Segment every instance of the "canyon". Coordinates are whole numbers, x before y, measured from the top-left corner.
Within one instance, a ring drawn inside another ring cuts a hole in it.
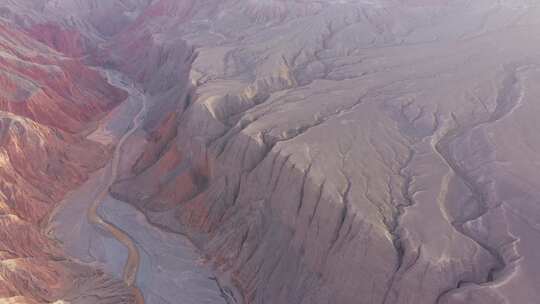
[[[340,0],[1,0],[0,5],[0,303],[63,303],[353,304],[536,304],[540,295],[540,138],[538,131],[540,64],[540,5],[531,0]]]

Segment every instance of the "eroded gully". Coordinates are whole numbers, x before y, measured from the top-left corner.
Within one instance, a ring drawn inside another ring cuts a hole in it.
[[[471,125],[462,125],[456,123],[458,126],[445,132],[438,140],[434,140],[432,144],[435,152],[446,165],[449,170],[449,176],[459,177],[465,184],[477,203],[480,211],[466,218],[457,219],[452,223],[455,229],[462,234],[475,242],[493,257],[495,264],[492,268],[483,282],[474,282],[478,285],[487,285],[495,282],[497,273],[501,273],[508,265],[499,248],[493,246],[486,240],[479,239],[468,232],[463,227],[468,223],[481,218],[488,213],[491,208],[496,208],[497,202],[490,201],[481,185],[479,185],[459,163],[453,156],[452,145],[455,140],[477,129],[496,123],[512,113],[520,104],[523,93],[519,81],[519,72],[520,68],[518,66],[504,67],[504,78],[496,98],[496,105],[494,110],[488,114],[486,119],[482,120]],[[457,286],[441,293],[436,302],[437,303],[447,295],[459,289],[464,282],[458,282]]]

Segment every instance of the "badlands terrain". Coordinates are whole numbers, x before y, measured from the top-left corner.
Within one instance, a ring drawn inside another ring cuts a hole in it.
[[[110,304],[121,303],[174,304],[538,304],[540,295],[540,3],[529,0],[0,0],[0,303]]]

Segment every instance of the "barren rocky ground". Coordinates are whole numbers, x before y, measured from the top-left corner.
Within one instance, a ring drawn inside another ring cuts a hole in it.
[[[319,304],[327,303],[438,304],[535,304],[540,296],[540,180],[539,91],[536,84],[540,79],[540,5],[530,0],[382,0],[378,1],[284,0],[2,0],[0,8],[0,303],[131,303],[143,301],[147,303],[226,303]],[[94,205],[97,217],[112,226],[94,224],[87,215]]]

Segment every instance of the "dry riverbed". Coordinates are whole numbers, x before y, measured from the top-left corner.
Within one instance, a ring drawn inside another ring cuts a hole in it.
[[[187,304],[214,304],[227,302],[210,268],[201,262],[201,258],[194,245],[183,235],[163,231],[147,222],[145,216],[129,204],[111,198],[108,194],[108,189],[118,176],[121,166],[137,155],[140,146],[134,143],[144,141],[131,138],[142,135],[138,129],[146,110],[144,94],[118,73],[104,71],[111,83],[116,86],[121,87],[130,93],[130,97],[106,117],[88,138],[107,144],[117,144],[113,157],[108,165],[93,174],[90,179],[78,188],[69,193],[52,215],[49,222],[48,233],[62,243],[65,250],[73,259],[92,264],[125,281],[128,286],[132,285],[144,296],[144,303],[151,304],[182,303]],[[129,143],[129,149],[123,149],[126,143]]]

